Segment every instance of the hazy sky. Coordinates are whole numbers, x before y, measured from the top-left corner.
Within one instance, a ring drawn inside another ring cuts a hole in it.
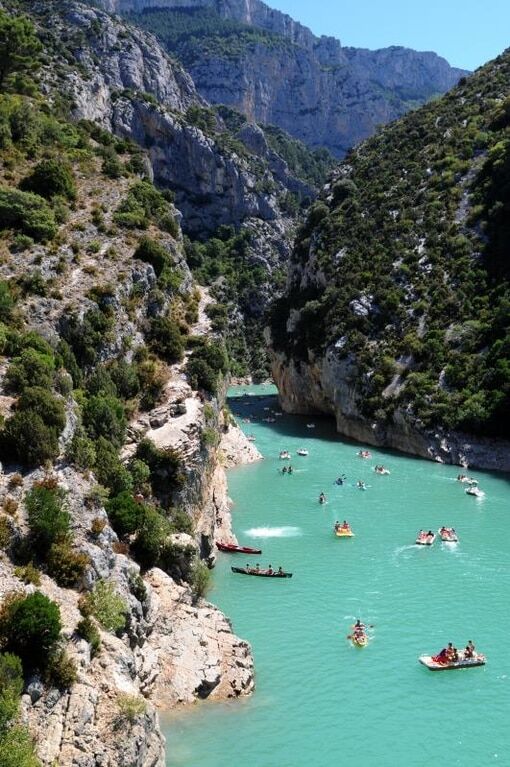
[[[473,70],[497,55],[510,45],[510,0],[289,0],[264,0],[268,5],[283,11],[310,27],[314,33],[331,35],[340,38],[343,45],[360,47],[379,48],[391,45],[402,45],[420,50],[432,50],[448,59],[452,65]]]

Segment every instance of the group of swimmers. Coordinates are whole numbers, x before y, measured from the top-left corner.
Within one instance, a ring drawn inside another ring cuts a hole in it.
[[[472,641],[469,640],[464,650],[459,653],[458,649],[449,642],[447,647],[442,649],[436,656],[433,656],[432,660],[437,663],[445,665],[452,663],[456,663],[462,660],[469,660],[476,657],[476,649]]]

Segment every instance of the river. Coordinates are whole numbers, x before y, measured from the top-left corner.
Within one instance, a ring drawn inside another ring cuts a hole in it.
[[[465,486],[455,480],[460,469],[373,448],[370,461],[357,457],[359,446],[342,440],[335,432],[333,420],[283,415],[270,425],[260,420],[278,405],[266,389],[241,387],[235,394],[248,391],[259,396],[229,401],[244,431],[254,434],[265,461],[228,472],[235,532],[242,544],[262,547],[263,555],[252,560],[294,572],[291,580],[256,579],[230,573],[231,564],[244,565],[247,557],[219,555],[210,599],[231,616],[236,633],[253,644],[257,689],[252,698],[225,703],[202,703],[164,720],[168,767],[336,767],[351,759],[360,767],[421,767],[510,765],[510,655],[508,651],[510,564],[510,484],[507,476],[472,471],[487,495],[481,500],[465,495]],[[417,662],[421,653],[434,653],[450,641],[462,648],[470,638],[489,657],[486,667],[433,674]],[[419,548],[413,544],[419,528],[436,530],[443,524],[457,528],[460,543]],[[369,647],[356,650],[346,638],[355,617],[373,625]],[[336,519],[350,521],[356,537],[338,540],[331,530]],[[281,476],[278,454],[282,448],[292,451],[293,476]],[[372,469],[377,462],[390,469],[390,476],[377,476]],[[241,419],[253,413],[259,415],[255,423],[241,424]],[[348,476],[345,486],[333,485],[339,473]],[[365,493],[355,487],[359,478],[369,485]],[[295,455],[300,446],[309,449],[308,458]],[[329,503],[321,507],[317,499],[323,490]]]

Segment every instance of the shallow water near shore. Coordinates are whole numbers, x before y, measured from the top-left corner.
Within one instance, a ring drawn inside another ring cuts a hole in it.
[[[263,554],[249,561],[293,571],[294,577],[287,580],[258,579],[231,574],[230,565],[245,566],[246,556],[219,554],[210,599],[232,619],[235,632],[252,643],[255,660],[257,690],[251,698],[224,703],[204,703],[163,719],[168,767],[224,767],[239,763],[244,767],[335,767],[352,758],[361,767],[435,767],[510,764],[510,656],[508,652],[510,576],[510,482],[508,477],[471,470],[487,495],[481,500],[465,495],[465,486],[455,480],[459,469],[373,448],[370,461],[357,457],[359,446],[342,440],[335,432],[333,420],[284,416],[269,424],[260,420],[279,407],[267,387],[239,387],[229,403],[243,431],[254,436],[265,461],[229,471],[229,493],[234,501],[233,524],[240,543],[263,548]],[[450,640],[462,648],[470,638],[489,657],[486,667],[433,674],[418,663],[420,653],[435,653]],[[457,528],[458,545],[436,543],[432,548],[413,545],[419,528],[436,530],[443,524]],[[374,626],[368,648],[356,650],[346,638],[355,617]],[[349,520],[356,536],[352,539],[336,539],[332,530],[335,520]],[[292,453],[293,476],[282,476],[277,453],[284,448]],[[390,468],[390,476],[377,476],[372,469],[378,463]],[[348,476],[345,486],[333,485],[340,473]],[[354,486],[359,478],[369,485],[364,493]],[[321,507],[317,496],[324,490],[329,502]],[[308,458],[295,455],[300,446],[309,449]],[[253,423],[241,423],[252,414],[258,417]]]

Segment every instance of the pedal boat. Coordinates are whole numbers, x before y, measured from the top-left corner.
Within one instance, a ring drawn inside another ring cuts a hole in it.
[[[426,655],[419,656],[419,662],[430,670],[435,671],[450,670],[475,667],[485,665],[486,663],[486,657],[481,654],[477,654],[472,658],[459,658],[458,662],[453,662],[442,664],[434,660],[432,656]]]

